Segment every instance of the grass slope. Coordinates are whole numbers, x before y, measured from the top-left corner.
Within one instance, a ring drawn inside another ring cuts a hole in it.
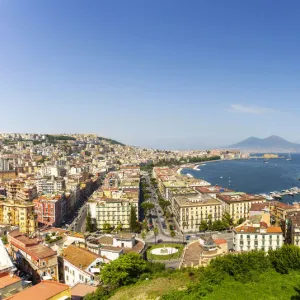
[[[113,300],[142,300],[157,299],[163,294],[176,290],[182,290],[186,288],[189,283],[191,283],[191,280],[187,272],[176,272],[168,276],[156,278],[151,280],[145,280],[134,285],[120,288],[115,295],[114,295],[109,299]]]
[[[295,300],[300,298],[296,298],[297,293],[295,287],[299,286],[300,280],[300,272],[292,271],[288,274],[283,275],[271,270],[258,276],[255,282],[243,283],[235,281],[233,278],[228,278],[222,282],[222,284],[210,294],[202,299],[209,300],[213,299],[216,300],[228,300],[226,299],[235,300],[246,299],[253,300],[276,300],[293,299],[293,295]]]

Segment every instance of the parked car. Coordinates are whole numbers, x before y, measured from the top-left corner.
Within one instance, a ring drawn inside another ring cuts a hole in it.
[[[157,240],[157,243],[162,243],[163,241],[164,240],[161,239]]]

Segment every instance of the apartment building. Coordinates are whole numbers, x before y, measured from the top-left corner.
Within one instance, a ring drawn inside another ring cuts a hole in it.
[[[7,201],[2,200],[4,201],[0,201],[0,224],[6,225],[17,226],[19,227],[19,232],[31,234],[34,233],[37,227],[37,218],[35,214],[34,208],[34,204],[30,202],[23,201],[5,200]]]
[[[57,178],[53,177],[50,179],[41,179],[37,181],[37,189],[38,193],[42,193],[49,194],[55,193],[60,191],[64,191],[66,188],[65,180],[62,178]]]
[[[200,187],[208,187],[212,185],[208,182],[202,179],[196,179],[198,178],[183,176],[185,177],[182,177],[184,181],[185,182],[187,187],[195,188]]]
[[[130,221],[131,207],[135,207],[138,220],[138,199],[110,198],[101,198],[97,199],[93,198],[88,201],[89,209],[91,216],[95,221],[96,225],[98,229],[103,229],[103,225],[108,222],[112,227],[116,227],[121,224],[124,229],[130,229]]]
[[[174,205],[174,203],[173,199],[178,196],[187,196],[185,197],[192,196],[196,196],[200,194],[196,191],[196,190],[192,188],[187,187],[185,188],[181,188],[183,189],[177,188],[170,188],[169,191],[168,196],[169,194],[169,200],[171,204],[171,209]]]
[[[63,167],[53,166],[45,166],[41,168],[40,172],[42,176],[43,177],[47,177],[51,176],[58,177],[62,177],[66,175],[66,171]]]
[[[0,171],[9,171],[9,161],[8,159],[0,158]]]
[[[158,187],[162,196],[166,199],[169,200],[169,190],[172,189],[180,189],[185,188],[187,187],[185,181],[181,180],[177,177],[173,176],[172,177],[168,176],[160,176],[162,177],[158,177]]]
[[[14,179],[14,180],[9,181],[6,186],[7,192],[7,198],[10,199],[16,199],[17,193],[19,191],[24,187],[25,183],[23,180],[18,179]]]
[[[35,211],[37,215],[37,219],[38,223],[56,227],[62,226],[61,225],[63,217],[63,206],[62,204],[65,199],[64,200],[65,196],[64,194],[59,194],[57,195],[45,195],[41,196],[36,199],[33,200],[34,205],[35,207]]]
[[[252,205],[253,204],[258,203],[262,203],[266,202],[265,198],[262,197],[258,195],[251,195],[241,192],[222,192],[224,193],[217,194],[217,198],[216,199],[222,202],[223,209],[224,213],[225,211],[229,213],[234,222],[238,222],[241,219],[247,219],[249,211]]]
[[[171,176],[176,174],[177,169],[173,168],[165,167],[154,167],[152,173],[152,177],[156,179],[158,179],[159,176]]]
[[[31,275],[33,279],[33,283],[37,283],[43,280],[51,280],[58,281],[58,264],[57,253],[50,248],[40,243],[39,239],[33,238],[29,238],[25,235],[17,231],[13,231],[8,234],[9,251],[11,255],[16,262],[18,267]]]
[[[66,190],[69,191],[70,195],[69,198],[70,204],[70,208],[73,212],[75,208],[78,207],[81,202],[81,194],[79,178],[78,179],[72,178],[68,178],[66,185]]]
[[[284,227],[285,241],[286,244],[292,244],[297,246],[300,247],[300,212],[299,210],[297,211],[291,212],[287,214],[285,223],[284,221],[283,223]]]
[[[223,207],[221,201],[218,200],[211,197],[198,194],[199,195],[187,196],[176,196],[172,197],[171,201],[172,205],[172,210],[176,221],[179,226],[180,230],[186,232],[199,232],[199,226],[202,220],[208,221],[210,216],[212,222],[222,219],[223,211]]]
[[[17,191],[16,196],[16,200],[23,201],[31,201],[37,197],[37,187],[34,185],[27,185],[25,184],[21,189]]]
[[[239,252],[244,251],[261,250],[266,251],[278,249],[283,246],[283,233],[280,227],[276,226],[257,226],[259,227],[251,226],[247,226],[243,225],[238,227],[234,228],[233,233],[234,233],[233,244],[234,250]]]

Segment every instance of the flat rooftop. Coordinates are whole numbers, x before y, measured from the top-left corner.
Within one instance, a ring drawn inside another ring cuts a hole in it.
[[[218,200],[208,196],[198,195],[194,196],[180,196],[174,197],[174,200],[181,206],[192,207],[199,206],[197,207],[206,206],[217,205],[221,205],[221,202]]]
[[[265,198],[259,195],[253,195],[247,194],[243,192],[226,192],[224,193],[219,193],[217,197],[225,202],[229,203],[240,202],[244,202],[248,201],[250,202],[255,201],[259,201],[266,202]]]
[[[267,228],[256,227],[250,226],[239,226],[233,229],[238,233],[257,233],[264,234],[262,233],[271,234],[278,233],[282,233],[282,231],[281,227],[277,226],[271,226]]]
[[[187,184],[183,181],[178,180],[176,181],[163,181],[163,185],[167,188],[185,187],[186,185]]]
[[[195,189],[201,193],[205,194],[206,193],[219,193],[230,192],[234,192],[230,190],[222,187],[220,186],[208,186],[206,187],[196,187]]]
[[[193,194],[197,195],[199,193],[192,188],[187,187],[185,188],[170,188],[170,192],[171,191],[173,196],[178,195],[184,195]]]

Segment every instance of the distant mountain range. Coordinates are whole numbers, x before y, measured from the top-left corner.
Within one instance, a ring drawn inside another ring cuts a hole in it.
[[[262,139],[254,137],[251,137],[240,142],[227,147],[229,149],[236,149],[248,151],[252,152],[256,151],[257,152],[261,151],[262,152],[268,152],[272,151],[281,152],[300,152],[300,144],[292,143],[278,136],[274,135],[269,137]]]

